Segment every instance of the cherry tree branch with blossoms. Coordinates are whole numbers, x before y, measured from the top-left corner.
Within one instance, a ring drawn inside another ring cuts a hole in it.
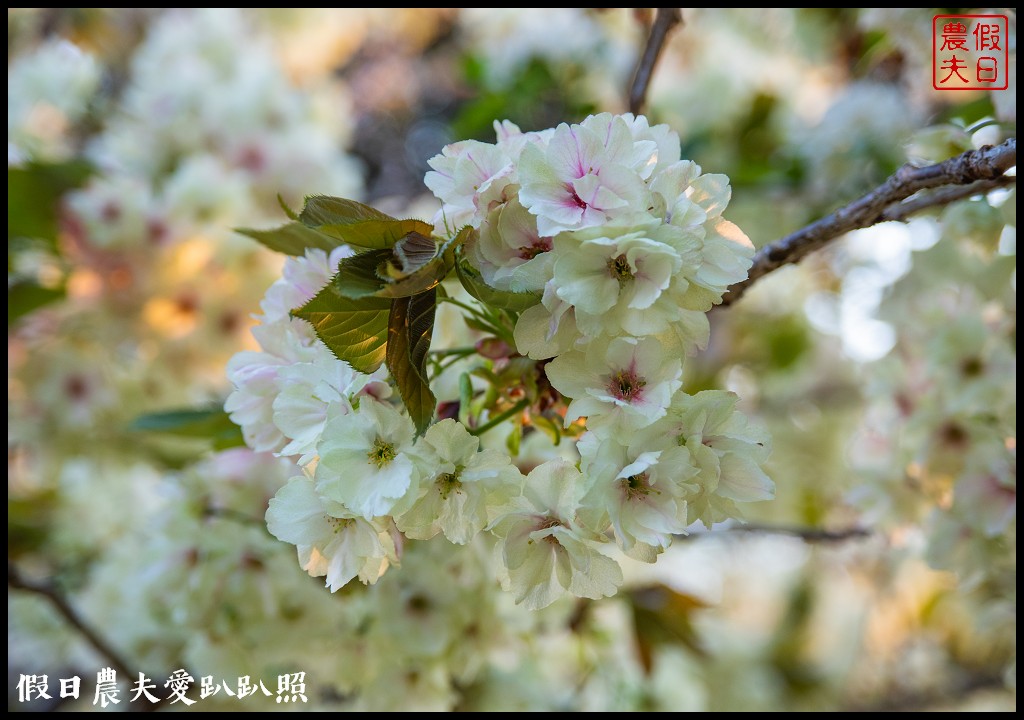
[[[798,262],[804,257],[845,233],[891,220],[904,220],[912,214],[928,208],[941,206],[962,198],[1014,183],[1016,177],[1005,174],[1016,165],[1016,139],[1012,138],[999,145],[971,150],[937,164],[922,167],[906,164],[874,190],[823,218],[795,232],[760,249],[755,256],[747,278],[731,287],[721,303],[724,307],[738,300],[751,285],[767,274],[785,265]],[[910,199],[915,193],[949,185],[968,187],[946,190]]]

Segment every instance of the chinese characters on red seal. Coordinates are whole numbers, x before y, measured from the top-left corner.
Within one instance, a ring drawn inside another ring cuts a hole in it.
[[[999,90],[1008,88],[1008,20],[1006,15],[937,15],[933,19],[933,87],[938,90]]]

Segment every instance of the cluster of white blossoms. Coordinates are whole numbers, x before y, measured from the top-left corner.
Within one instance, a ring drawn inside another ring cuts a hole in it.
[[[577,448],[582,461],[550,460],[524,476],[505,452],[484,448],[467,427],[453,419],[441,420],[417,439],[411,419],[390,397],[384,376],[358,374],[316,341],[311,327],[287,315],[326,283],[346,250],[314,251],[288,262],[283,279],[269,292],[257,337],[265,352],[238,355],[229,370],[237,389],[226,405],[253,448],[297,456],[306,473],[293,479],[271,503],[267,516],[271,533],[298,546],[300,562],[312,575],[325,575],[333,591],[356,577],[371,583],[400,556],[403,539],[427,539],[439,534],[462,545],[484,530],[496,535],[503,585],[529,607],[541,608],[565,593],[592,599],[613,594],[623,578],[617,562],[599,548],[613,540],[629,556],[650,562],[694,521],[708,525],[739,514],[735,503],[771,499],[774,486],[759,466],[769,452],[766,435],[747,426],[732,393],[708,390],[691,396],[681,391],[684,355],[706,346],[709,329],[706,314],[732,284],[745,278],[753,251],[748,239],[721,215],[731,195],[727,177],[703,174],[695,163],[680,159],[679,138],[665,126],[651,127],[643,116],[601,114],[539,133],[523,133],[510,122],[496,124],[498,143],[459,142],[432,159],[425,183],[444,203],[434,224],[448,228],[474,227],[463,256],[495,291],[537,301],[517,318],[516,351],[541,363],[552,386],[565,398],[565,426],[586,424]]]
[[[522,477],[507,455],[491,450],[478,452],[479,440],[454,420],[441,421],[416,440],[409,415],[390,402],[392,393],[383,370],[372,375],[356,372],[317,340],[310,324],[290,317],[288,312],[312,297],[331,278],[332,270],[351,251],[340,247],[330,254],[314,249],[286,262],[282,278],[271,287],[261,306],[263,315],[253,332],[263,351],[238,353],[228,366],[228,376],[236,387],[225,407],[242,430],[249,447],[293,457],[309,472],[292,478],[271,502],[267,515],[269,529],[277,538],[297,545],[301,565],[313,576],[324,576],[333,592],[355,578],[371,584],[399,557],[404,538],[428,539],[442,533],[453,542],[465,545],[495,517],[487,512],[518,492]]]

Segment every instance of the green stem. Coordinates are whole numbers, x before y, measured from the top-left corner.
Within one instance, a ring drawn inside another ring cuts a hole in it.
[[[492,429],[501,423],[526,409],[530,403],[529,398],[525,398],[511,408],[503,412],[486,423],[482,426],[469,430],[470,434],[478,436]]]
[[[441,302],[446,302],[457,306],[471,313],[481,320],[487,320],[487,318],[480,313],[479,309],[475,308],[449,296],[437,299]]]
[[[430,350],[430,355],[440,358],[451,356],[457,356],[462,357],[474,354],[477,352],[475,346],[464,346],[455,348]]]
[[[453,356],[445,361],[434,360],[432,364],[434,371],[431,380],[435,379],[448,369],[459,362],[469,356],[468,352],[466,355]]]

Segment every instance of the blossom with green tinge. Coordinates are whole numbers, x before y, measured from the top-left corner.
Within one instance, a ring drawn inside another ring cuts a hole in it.
[[[589,489],[582,501],[581,517],[590,528],[602,533],[610,523],[618,545],[630,556],[653,563],[658,554],[671,545],[672,535],[684,533],[688,524],[686,499],[696,488],[691,479],[699,470],[692,464],[687,447],[678,446],[660,450],[643,450],[622,444],[613,438],[602,440],[591,432],[576,443],[582,459],[581,464]]]
[[[581,417],[587,417],[587,428],[605,437],[620,432],[626,432],[647,426],[664,416],[675,392],[681,385],[681,363],[654,336],[641,339],[619,337],[609,340],[596,339],[581,349],[573,350],[557,357],[545,366],[545,371],[553,387],[571,400],[565,418],[566,427]]]
[[[479,450],[479,438],[469,434],[465,427],[453,419],[445,419],[429,428],[413,450],[421,471],[418,497],[409,509],[396,518],[397,527],[410,538],[426,540],[442,532],[452,543],[466,544],[487,525],[489,508],[496,508],[521,491],[522,476],[506,453],[493,449]]]
[[[279,539],[297,546],[300,565],[312,576],[326,576],[326,582],[333,593],[357,576],[364,583],[374,583],[391,562],[397,562],[394,542],[387,532],[381,532],[375,524],[354,514],[338,503],[321,497],[311,479],[299,475],[291,479],[270,501],[266,517],[269,532]]]
[[[688,523],[699,521],[708,526],[740,514],[734,503],[763,501],[774,498],[775,486],[761,467],[770,452],[769,437],[763,429],[750,425],[744,415],[735,408],[740,399],[732,392],[708,390],[692,395],[677,393],[665,417],[638,433],[629,443],[630,451],[669,450],[679,447],[687,448],[692,464],[699,470],[693,478],[695,490],[686,497],[688,508]]]
[[[362,399],[357,412],[340,415],[329,420],[324,427],[321,442],[317,449],[320,459],[315,472],[317,491],[325,498],[340,503],[354,513],[368,520],[387,515],[415,487],[416,467],[409,453],[413,445],[414,427],[409,417],[390,406],[367,397]]]
[[[615,561],[599,552],[591,543],[597,536],[580,526],[577,516],[586,487],[583,476],[572,464],[564,460],[553,460],[538,466],[526,478],[521,495],[513,501],[512,508],[494,523],[491,530],[503,540],[498,547],[501,560],[507,572],[502,585],[512,592],[517,603],[523,603],[528,609],[539,609],[548,606],[566,592],[578,597],[598,598],[614,594],[622,579],[621,569]]]

